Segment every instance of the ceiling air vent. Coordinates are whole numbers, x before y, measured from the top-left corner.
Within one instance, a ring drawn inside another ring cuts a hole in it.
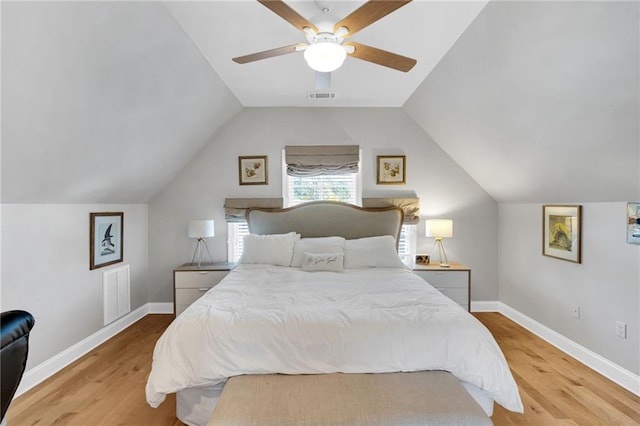
[[[316,99],[335,99],[336,97],[336,93],[334,92],[320,92],[317,91],[313,92],[307,92],[307,96],[309,100]]]

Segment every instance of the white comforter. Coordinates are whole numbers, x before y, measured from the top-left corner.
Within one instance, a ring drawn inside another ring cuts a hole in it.
[[[235,375],[269,373],[305,374],[342,372],[346,373],[447,370],[460,380],[474,384],[507,409],[518,412],[523,410],[517,387],[502,353],[489,331],[471,315],[409,270],[376,268],[330,272],[304,272],[296,268],[261,265],[241,265],[180,315],[167,329],[156,344],[151,372],[146,387],[147,402],[154,408],[163,402],[166,395],[189,387],[211,386]]]

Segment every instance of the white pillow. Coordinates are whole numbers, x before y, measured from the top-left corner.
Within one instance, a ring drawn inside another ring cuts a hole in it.
[[[386,268],[404,268],[405,266],[397,254],[395,239],[391,235],[371,237],[349,240],[345,241],[344,269],[359,268],[373,268],[377,267]]]
[[[292,258],[294,242],[301,236],[293,232],[286,234],[279,234],[265,235],[249,234],[244,237],[244,244],[243,253],[239,261],[242,264],[268,264],[282,266],[289,266]]]
[[[343,253],[309,253],[305,252],[303,262],[301,268],[304,271],[331,271],[336,272],[343,271]]]
[[[305,252],[318,254],[327,253],[344,253],[345,238],[335,236],[333,237],[309,238],[303,238],[294,242],[293,257],[291,263],[291,267],[301,267],[304,259]]]

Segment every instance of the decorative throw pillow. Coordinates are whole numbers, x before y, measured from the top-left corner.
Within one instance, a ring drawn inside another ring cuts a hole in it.
[[[301,267],[304,259],[305,252],[321,254],[322,253],[344,253],[345,238],[335,236],[333,237],[309,238],[302,238],[294,243],[293,255],[291,263],[291,267]]]
[[[301,269],[304,271],[329,271],[336,272],[343,271],[343,253],[304,253],[304,257]]]
[[[388,268],[404,268],[406,267],[397,254],[395,239],[389,235],[347,240],[345,243],[344,265],[345,269],[358,268],[373,268],[377,267]]]
[[[277,234],[265,235],[249,234],[244,237],[244,244],[243,253],[239,261],[242,264],[268,264],[280,266],[290,266],[293,250],[295,240],[299,238],[299,234],[293,232],[286,234]]]

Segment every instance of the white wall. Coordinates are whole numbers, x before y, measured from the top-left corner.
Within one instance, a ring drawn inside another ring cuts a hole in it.
[[[548,257],[542,255],[542,204],[499,204],[499,280],[499,300],[504,303],[611,361],[636,374],[640,373],[640,311],[638,302],[640,298],[640,246],[626,244],[626,202],[583,203],[582,246],[582,263],[578,264]],[[616,320],[626,322],[628,327],[628,339],[623,339],[615,336],[615,324]],[[580,319],[572,318],[570,307],[575,304],[580,306]]]
[[[103,301],[102,272],[109,267],[89,271],[89,212],[119,211],[124,212],[124,262],[112,266],[130,264],[131,304],[132,311],[147,303],[148,263],[148,206],[143,204],[108,205],[100,204],[4,204],[2,206],[2,265],[0,310],[22,309],[30,312],[34,315],[36,322],[30,338],[30,350],[27,368],[38,365],[103,328]]]
[[[640,142],[638,120],[640,104],[639,88],[640,82],[639,1],[491,1],[403,107],[434,139],[453,158],[498,202],[524,203],[537,202],[614,202],[637,197]]]
[[[497,300],[497,205],[443,150],[400,109],[354,108],[248,108],[239,113],[216,134],[209,144],[178,176],[169,186],[150,201],[149,208],[150,248],[150,277],[149,302],[167,302],[172,300],[172,268],[191,260],[195,242],[185,237],[188,220],[199,218],[215,218],[216,235],[209,243],[215,261],[226,260],[226,228],[223,207],[225,197],[281,197],[281,150],[287,144],[359,144],[363,152],[363,194],[368,197],[393,192],[415,191],[420,198],[423,217],[445,217],[454,219],[454,237],[445,242],[449,258],[468,264],[472,269],[472,300]],[[375,185],[375,155],[404,153],[407,157],[407,185]],[[238,155],[269,155],[269,186],[240,186],[238,182]],[[420,236],[418,252],[429,252],[433,241]],[[424,236],[424,225],[420,224],[417,233]]]
[[[162,3],[133,1],[88,1],[12,2],[2,2],[2,201],[16,203],[144,203],[167,184],[204,145],[214,130],[242,108],[239,103]]]

